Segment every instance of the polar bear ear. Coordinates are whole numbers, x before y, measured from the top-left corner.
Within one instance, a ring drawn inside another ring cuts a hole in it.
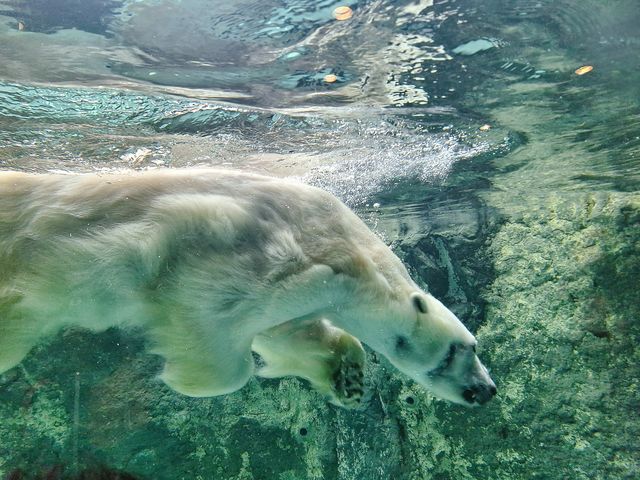
[[[417,311],[423,314],[428,314],[428,309],[426,300],[422,294],[418,292],[413,292],[410,297],[413,304]]]

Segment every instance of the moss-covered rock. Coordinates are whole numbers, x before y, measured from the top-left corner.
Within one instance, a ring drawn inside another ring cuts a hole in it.
[[[638,386],[639,330],[636,320],[640,311],[637,284],[640,267],[640,235],[636,221],[640,205],[638,197],[622,195],[584,196],[582,202],[553,199],[537,211],[511,220],[502,226],[491,242],[490,250],[495,257],[496,279],[487,293],[489,308],[487,318],[478,335],[494,374],[499,380],[500,399],[489,407],[499,428],[492,430],[492,449],[483,448],[486,465],[477,469],[479,478],[634,478],[640,470],[634,447],[640,428],[632,413],[640,401]],[[489,450],[496,454],[490,462],[485,457]]]

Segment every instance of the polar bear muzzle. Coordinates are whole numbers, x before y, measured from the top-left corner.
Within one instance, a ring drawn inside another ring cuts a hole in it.
[[[497,389],[486,368],[481,362],[475,353],[475,345],[465,345],[452,343],[445,357],[437,367],[426,374],[426,385],[435,395],[453,402],[469,406],[476,406],[485,404],[495,396]]]
[[[487,402],[493,398],[497,391],[495,385],[480,384],[476,384],[464,390],[462,395],[465,400],[470,404],[476,404],[476,403],[481,405]]]

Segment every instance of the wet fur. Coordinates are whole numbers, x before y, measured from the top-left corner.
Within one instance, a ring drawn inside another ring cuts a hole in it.
[[[193,396],[218,395],[240,389],[254,372],[252,344],[277,367],[263,372],[268,376],[295,374],[308,379],[340,404],[345,399],[339,388],[341,371],[353,379],[360,375],[346,369],[344,359],[353,359],[361,370],[365,357],[357,337],[394,360],[391,345],[396,332],[414,328],[419,318],[408,298],[418,290],[395,255],[344,205],[325,191],[291,181],[220,170],[165,170],[115,175],[33,175],[11,172],[0,173],[0,373],[18,364],[34,345],[65,326],[75,325],[97,331],[113,326],[136,326],[147,332],[153,351],[167,359],[161,378],[176,391]],[[449,325],[445,319],[428,342],[418,343],[429,365],[439,362],[440,344],[453,336],[471,337],[461,325]],[[287,360],[316,352],[318,361],[286,369]]]

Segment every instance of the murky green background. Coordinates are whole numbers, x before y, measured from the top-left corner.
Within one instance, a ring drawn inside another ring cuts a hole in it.
[[[636,0],[419,0],[411,1],[213,0],[0,0],[0,168],[27,171],[100,171],[214,165],[298,178],[332,191],[369,223],[408,264],[416,280],[454,310],[479,339],[482,356],[498,385],[499,397],[479,410],[438,402],[369,350],[367,402],[360,411],[345,411],[328,404],[299,379],[253,380],[239,392],[219,398],[197,399],[177,395],[153,377],[161,366],[134,333],[113,330],[99,335],[69,329],[33,352],[21,366],[0,376],[0,478],[279,479],[459,479],[634,479],[640,477],[640,325],[640,6]],[[338,5],[350,5],[355,15],[348,21],[336,21],[331,14]],[[587,64],[594,70],[580,76],[574,71]]]

